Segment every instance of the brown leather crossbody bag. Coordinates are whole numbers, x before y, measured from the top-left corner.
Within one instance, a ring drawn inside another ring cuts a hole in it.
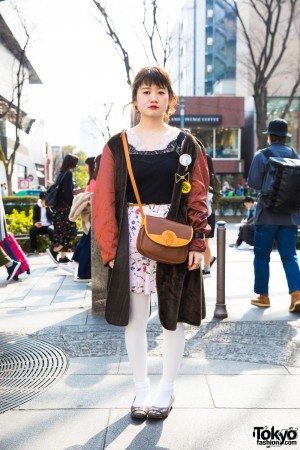
[[[144,256],[158,262],[166,264],[179,264],[187,260],[189,244],[193,237],[193,230],[191,226],[179,223],[163,218],[153,216],[145,215],[137,188],[132,169],[125,131],[121,134],[125,155],[128,171],[136,198],[138,204],[142,215],[142,220],[139,231],[136,244],[138,252]]]

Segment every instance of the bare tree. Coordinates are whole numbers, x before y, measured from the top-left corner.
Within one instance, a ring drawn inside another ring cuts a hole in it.
[[[103,104],[104,114],[104,120],[102,121],[98,121],[95,117],[89,116],[90,121],[94,124],[96,128],[101,134],[105,143],[109,140],[111,136],[110,123],[110,117],[113,107],[113,102],[108,105],[105,101]]]
[[[150,50],[154,61],[159,65],[165,67],[170,51],[168,28],[166,23],[166,32],[164,38],[160,30],[160,25],[158,21],[158,9],[157,0],[143,0],[143,27],[148,38]],[[130,87],[132,86],[132,78],[133,70],[129,61],[129,54],[122,44],[120,36],[114,27],[113,22],[107,11],[106,7],[102,5],[100,1],[93,0],[101,15],[102,19],[100,22],[106,33],[114,42],[117,51],[120,55],[124,63],[126,74],[127,82]],[[162,52],[162,57],[160,61],[158,54]],[[151,11],[148,15],[149,9],[148,5],[151,5]],[[147,51],[144,45],[142,43],[146,54],[147,56]],[[158,42],[159,46],[156,45]]]
[[[255,27],[248,27],[245,16],[243,14],[243,3],[235,1],[224,0],[226,4],[230,6],[238,19],[248,52],[248,59],[249,63],[247,68],[252,70],[252,78],[251,82],[253,89],[253,95],[256,112],[256,124],[257,138],[260,146],[264,145],[265,139],[261,132],[266,129],[267,117],[268,86],[271,79],[275,74],[285,55],[293,23],[295,19],[296,6],[297,0],[245,0],[244,4],[251,8],[249,15]],[[291,88],[290,96],[285,109],[285,113],[293,97],[299,86],[300,80],[298,76],[294,84]],[[258,34],[262,37],[260,40]]]
[[[1,15],[0,16],[1,25],[0,30],[0,40],[4,45],[8,46],[14,55],[16,67],[11,99],[9,100],[2,98],[0,114],[0,119],[9,119],[15,126],[15,139],[13,149],[10,156],[6,155],[3,149],[2,142],[0,146],[0,158],[4,165],[6,174],[8,191],[9,195],[12,195],[12,177],[14,170],[16,154],[20,146],[20,132],[23,128],[23,120],[26,114],[21,110],[22,102],[22,96],[24,84],[28,78],[28,61],[26,56],[26,52],[30,38],[30,34],[26,22],[16,7],[17,14],[25,37],[22,47],[16,42]],[[2,126],[0,129],[1,139],[3,135]]]
[[[165,67],[168,58],[170,54],[170,41],[168,31],[168,24],[166,24],[166,33],[164,39],[161,33],[157,15],[158,9],[157,0],[151,0],[152,12],[149,26],[147,26],[147,15],[148,11],[147,4],[147,0],[143,0],[143,6],[144,10],[143,17],[143,26],[147,36],[149,40],[150,47],[152,55],[157,64],[160,65],[159,58],[158,58],[156,49],[158,49],[156,46],[156,41],[158,41],[160,49],[163,55],[162,61],[162,66]]]
[[[96,0],[92,0],[100,12],[102,17],[103,21],[100,22],[106,32],[111,38],[115,44],[116,50],[120,55],[124,63],[128,85],[131,87],[132,83],[131,79],[132,73],[132,69],[130,65],[128,52],[124,48],[118,35],[114,27],[113,23],[106,10],[105,6],[102,6],[100,2]]]

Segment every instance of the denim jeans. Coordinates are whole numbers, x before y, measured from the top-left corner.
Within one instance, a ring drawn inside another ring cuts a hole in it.
[[[255,226],[254,243],[254,273],[255,277],[254,286],[254,292],[258,294],[268,294],[269,276],[270,275],[269,268],[270,256],[272,249],[273,242],[276,241],[281,260],[286,276],[289,292],[290,293],[296,290],[300,290],[300,271],[296,252],[297,230],[297,226],[266,225]]]

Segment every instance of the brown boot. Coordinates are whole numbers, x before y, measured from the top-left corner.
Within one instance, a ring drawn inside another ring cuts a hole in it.
[[[300,313],[300,291],[298,290],[296,290],[291,293],[291,304],[289,308],[289,312],[295,313]]]
[[[266,294],[260,294],[255,298],[251,299],[251,304],[260,307],[267,308],[271,306],[270,304],[270,300],[268,295]]]

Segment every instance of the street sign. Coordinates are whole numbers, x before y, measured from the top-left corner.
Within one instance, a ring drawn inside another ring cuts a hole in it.
[[[30,186],[30,181],[27,179],[20,179],[19,182],[19,188],[22,189],[28,189]]]
[[[29,181],[33,181],[34,179],[33,175],[31,174],[30,173],[27,177],[27,178]]]

